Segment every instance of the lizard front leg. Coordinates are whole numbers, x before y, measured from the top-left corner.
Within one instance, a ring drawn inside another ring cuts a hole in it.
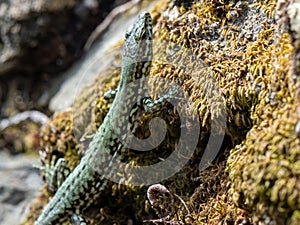
[[[67,164],[66,160],[63,158],[59,158],[58,160],[52,159],[50,165],[46,164],[42,167],[39,167],[40,170],[43,171],[45,178],[46,183],[48,187],[48,190],[52,192],[56,192],[57,190],[62,184],[69,175],[71,171]],[[70,221],[72,225],[87,225],[87,223],[83,217],[81,216],[76,214],[72,214],[70,217]]]

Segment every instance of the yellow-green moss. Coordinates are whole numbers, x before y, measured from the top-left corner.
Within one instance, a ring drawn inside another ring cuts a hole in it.
[[[274,21],[276,1],[251,1],[251,5],[244,1],[216,1],[212,0],[196,1],[174,1],[161,0],[152,12],[154,18],[156,47],[151,76],[164,78],[177,83],[188,93],[193,103],[192,107],[199,117],[201,124],[200,142],[194,155],[186,167],[180,173],[164,182],[170,191],[181,196],[190,208],[191,212],[189,216],[178,205],[179,211],[170,221],[188,221],[192,224],[248,224],[257,223],[266,224],[270,222],[299,224],[300,199],[299,160],[299,131],[294,131],[299,118],[299,110],[294,98],[295,85],[292,79],[291,64],[293,60],[293,47],[288,34],[279,32]],[[113,66],[101,75],[109,78],[105,81],[97,80],[87,88],[75,105],[73,113],[69,112],[55,116],[53,121],[55,129],[46,128],[43,134],[44,146],[50,149],[47,153],[49,157],[61,154],[75,165],[84,149],[75,138],[83,138],[88,142],[102,121],[109,108],[109,103],[103,99],[103,93],[107,90],[116,88],[121,69]],[[125,224],[130,219],[140,224],[142,220],[153,218],[153,213],[146,203],[145,187],[135,188],[114,184],[110,184],[104,192],[103,198],[91,208],[88,214],[91,224]],[[222,149],[225,153],[220,156],[216,163],[201,173],[197,174],[198,163],[208,138],[211,124],[211,117],[217,118],[219,112],[210,112],[209,101],[205,96],[204,89],[210,76],[214,77],[220,88],[227,115],[227,124],[225,140]],[[164,154],[170,150],[166,147],[159,150]],[[75,137],[69,129],[75,125]],[[115,60],[120,64],[121,48],[120,53]],[[190,71],[198,72],[195,77]],[[171,140],[176,134],[168,140],[173,147]],[[140,161],[134,157],[135,163]],[[180,46],[179,51],[173,50]]]
[[[272,113],[269,118],[263,121],[248,132],[246,140],[235,148],[232,152],[228,162],[228,166],[230,178],[232,184],[230,193],[233,195],[234,202],[247,209],[252,212],[253,216],[254,222],[262,222],[267,224],[269,221],[273,221],[277,224],[288,224],[290,217],[300,208],[300,169],[299,165],[300,151],[300,141],[299,137],[295,132],[295,126],[300,117],[297,111],[297,106],[289,104],[285,104],[285,106],[279,108]],[[298,224],[299,222],[292,224]]]

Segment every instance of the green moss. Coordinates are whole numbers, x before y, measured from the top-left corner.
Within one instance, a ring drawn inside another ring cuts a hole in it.
[[[258,126],[253,128],[249,132],[245,141],[233,150],[228,162],[230,178],[232,184],[231,189],[231,194],[233,194],[235,202],[253,212],[253,218],[255,222],[263,221],[267,224],[266,220],[275,221],[277,224],[286,223],[292,214],[299,209],[300,205],[299,184],[299,169],[297,169],[300,153],[300,141],[295,131],[295,125],[299,119],[299,115],[297,115],[295,106],[290,104],[285,104],[285,107],[274,111],[270,117],[264,121]]]
[[[274,21],[276,1],[174,1],[159,1],[159,6],[155,7],[152,13],[154,18],[156,47],[151,76],[163,78],[178,83],[189,95],[193,103],[192,107],[201,121],[201,132],[198,145],[194,155],[182,171],[164,182],[171,192],[181,196],[190,209],[192,215],[187,215],[181,204],[175,206],[178,210],[169,220],[174,221],[187,221],[191,224],[225,224],[256,223],[267,224],[271,222],[297,224],[299,220],[300,197],[299,132],[296,128],[299,118],[299,110],[295,96],[295,83],[292,78],[291,64],[294,59],[294,49],[288,34],[277,31]],[[107,81],[98,79],[85,90],[75,105],[73,113],[58,114],[51,123],[56,129],[54,134],[50,127],[43,132],[44,146],[48,146],[47,157],[51,158],[55,155],[67,156],[72,168],[77,163],[87,143],[101,123],[110,106],[103,96],[104,91],[116,88],[119,79],[120,69],[113,66],[103,73],[101,77],[108,77]],[[131,220],[138,224],[143,220],[153,218],[153,212],[146,203],[146,187],[134,187],[110,184],[105,190],[102,198],[86,212],[91,224],[124,224]],[[204,87],[210,86],[209,77],[214,78],[220,88],[227,115],[227,124],[225,140],[222,147],[223,152],[215,163],[199,174],[197,167],[210,134],[211,118],[218,118],[219,110],[211,111]],[[151,162],[159,155],[166,158],[174,146],[179,133],[175,128],[160,149],[156,149],[151,156],[144,158],[131,154],[126,158],[134,164]],[[148,129],[138,126],[137,133],[145,133]],[[176,121],[176,115],[164,117],[170,121]],[[115,60],[120,64],[121,48],[120,53]],[[85,139],[84,143],[79,145],[78,138]],[[153,118],[145,116],[143,122]],[[74,126],[76,130],[75,135],[71,131]],[[153,85],[154,92],[157,87]]]

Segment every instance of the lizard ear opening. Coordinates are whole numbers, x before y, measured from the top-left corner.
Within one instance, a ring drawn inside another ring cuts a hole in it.
[[[131,26],[126,30],[125,37],[126,38],[127,38],[131,35],[133,27],[133,25],[129,25]]]

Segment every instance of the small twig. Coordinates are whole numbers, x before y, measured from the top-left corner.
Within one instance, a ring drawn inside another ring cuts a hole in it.
[[[15,115],[9,118],[1,120],[0,123],[0,131],[1,131],[11,126],[16,125],[26,120],[30,120],[36,123],[43,125],[49,120],[48,116],[38,111],[26,111]]]
[[[169,221],[165,220],[168,218],[161,218],[163,219],[159,219],[145,220],[142,222],[147,223],[145,222],[157,223],[161,223],[175,225],[183,225],[183,223],[179,221]]]
[[[166,187],[160,184],[154,184],[150,186],[147,191],[147,197],[152,208],[155,210],[159,217],[161,217],[161,214],[157,211],[157,207],[159,207],[158,198],[161,195],[169,195],[171,198],[171,202],[165,203],[168,204],[169,206],[173,206],[174,204],[174,200],[173,196],[175,196],[183,205],[186,210],[188,214],[187,216],[191,216],[190,210],[189,209],[185,202],[179,195],[171,193]],[[143,221],[146,222],[151,222],[155,223],[158,222],[168,224],[166,223],[175,224],[183,224],[177,217],[178,221],[169,221],[170,217],[170,214],[160,219],[148,220]]]
[[[173,195],[177,197],[184,206],[188,213],[187,217],[188,216],[192,215],[191,214],[186,204],[182,198],[178,195],[174,193]]]
[[[135,5],[139,3],[140,3],[141,0],[132,0],[128,2],[113,9],[108,15],[102,23],[98,25],[94,31],[92,33],[85,44],[84,49],[84,51],[88,51],[93,44],[101,35],[109,26],[114,20],[117,16],[126,11]]]
[[[168,216],[166,216],[166,217],[158,219],[144,220],[142,221],[145,222],[150,222],[155,223],[159,222],[160,223],[165,222],[169,222],[167,221],[171,218]]]
[[[154,184],[150,186],[147,191],[147,197],[150,203],[150,205],[155,207],[157,204],[157,194],[160,193],[167,194],[171,196],[172,196],[172,195],[168,189],[164,186],[160,184]]]

